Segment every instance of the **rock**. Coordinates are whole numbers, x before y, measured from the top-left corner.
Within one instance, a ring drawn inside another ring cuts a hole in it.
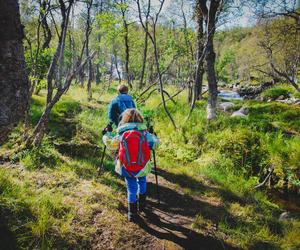
[[[257,96],[256,99],[258,101],[265,101],[265,97],[261,96]]]
[[[231,102],[222,102],[221,104],[220,102],[219,108],[224,111],[227,111],[231,109],[235,106],[235,104]]]
[[[287,221],[292,220],[292,218],[289,212],[285,212],[281,213],[279,217],[279,221]]]
[[[294,104],[294,101],[290,99],[285,99],[287,100],[278,100],[279,102],[287,104]]]
[[[249,114],[249,109],[247,107],[243,107],[241,108],[237,111],[233,112],[234,113],[230,116],[233,117],[240,117],[247,118],[248,112]]]
[[[246,115],[249,113],[249,109],[247,107],[243,107],[238,111]]]
[[[241,117],[245,118],[248,116],[244,114],[239,111],[235,111],[231,116],[232,117]]]
[[[285,96],[284,95],[280,95],[277,99],[278,100],[284,100],[285,98]]]
[[[244,84],[244,86],[239,86],[239,89],[237,91],[240,95],[244,97],[246,95],[252,97],[249,99],[254,98],[255,98],[255,96],[259,94],[266,89],[272,86],[274,84],[271,82],[266,82],[264,83],[263,83],[259,86],[254,86],[249,84]]]

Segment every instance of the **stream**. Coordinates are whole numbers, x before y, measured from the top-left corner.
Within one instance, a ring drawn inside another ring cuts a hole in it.
[[[218,97],[219,97],[226,100],[243,100],[243,99],[238,93],[234,91],[224,90],[220,90],[219,94],[218,92]]]

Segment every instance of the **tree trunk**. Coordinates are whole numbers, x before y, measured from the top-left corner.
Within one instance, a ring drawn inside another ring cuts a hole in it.
[[[101,80],[101,76],[99,64],[97,64],[96,67],[96,76],[95,77],[96,85],[99,85]]]
[[[194,86],[194,98],[197,100],[202,98],[202,86],[204,70],[203,67],[203,60],[201,60],[202,55],[204,47],[203,27],[203,20],[204,22],[203,16],[200,12],[200,10],[197,10],[197,63],[195,79]]]
[[[216,117],[217,96],[217,84],[214,66],[215,60],[215,54],[211,45],[208,44],[208,51],[209,51],[206,57],[207,67],[208,88],[209,98],[208,97],[207,115],[207,119],[210,120],[215,119]]]
[[[43,28],[44,38],[44,42],[42,46],[42,48],[43,50],[47,48],[49,48],[51,39],[52,37],[51,29],[50,28],[47,21],[47,13],[46,15],[47,9],[47,4],[49,4],[49,1],[45,0],[43,0],[43,2],[41,4],[41,12],[40,10],[41,18],[41,23]]]
[[[68,26],[69,17],[72,4],[73,4],[73,0],[70,0],[68,8],[66,6],[63,0],[59,0],[62,18],[60,35],[56,50],[49,68],[47,76],[47,95],[46,106],[45,110],[42,115],[31,136],[26,139],[26,148],[32,145],[40,146],[42,140],[47,126],[48,125],[49,115],[53,106],[60,98],[65,91],[70,87],[65,85],[67,81],[70,76],[67,76],[64,86],[62,86],[62,67],[64,52],[66,34]],[[53,87],[53,81],[55,78],[55,86],[57,90],[54,96],[53,95],[54,90]],[[57,71],[59,73],[55,76]],[[76,75],[72,75],[73,78]],[[79,68],[82,69],[82,67]]]
[[[87,13],[86,30],[86,34],[85,32],[86,38],[86,58],[89,58],[89,38],[91,31],[91,27],[90,12],[92,5],[93,1],[91,0],[87,3]],[[87,83],[88,101],[91,101],[92,99],[92,90],[91,86],[92,78],[92,65],[91,58],[88,62],[88,81]]]
[[[148,42],[148,34],[146,31],[145,33],[144,45],[143,58],[143,62],[142,66],[141,77],[139,85],[139,89],[142,89],[144,84],[144,78],[146,66],[147,58]],[[148,24],[146,24],[147,29],[148,28]]]
[[[122,12],[123,26],[125,31],[124,34],[125,52],[125,70],[127,81],[128,84],[130,88],[132,88],[131,79],[130,80],[129,66],[129,62],[130,56],[129,47],[128,28],[128,24],[126,20],[125,13],[126,10],[123,9]]]
[[[6,0],[4,1],[0,1],[0,74],[0,92],[1,96],[0,101],[0,144],[6,140],[9,133],[12,129],[24,116],[28,105],[29,83],[25,65],[23,44],[21,43],[24,36],[22,26],[20,22],[19,8],[17,0]]]
[[[95,77],[96,85],[99,85],[101,80],[101,74],[100,70],[99,61],[96,65],[96,75]],[[100,33],[97,37],[98,44],[102,43],[101,42],[101,37]],[[100,58],[101,54],[101,49],[99,45],[98,47],[98,55]],[[102,9],[101,7],[101,12],[99,13],[102,13]]]
[[[218,94],[217,87],[217,83],[215,69],[215,58],[216,56],[214,51],[213,42],[214,35],[215,31],[216,19],[216,15],[219,5],[219,1],[215,0],[212,0],[210,4],[209,11],[209,17],[208,15],[206,19],[207,27],[207,37],[208,35],[207,44],[207,48],[205,57],[207,65],[208,92],[209,94],[207,109],[207,120],[211,120],[216,118],[217,94]]]
[[[143,59],[142,69],[141,73],[141,77],[139,85],[139,89],[142,89],[144,84],[144,78],[146,66],[147,59],[148,43],[149,38],[148,33],[148,25],[149,25],[148,21],[150,13],[151,4],[151,0],[148,0],[147,11],[146,15],[145,28],[146,29],[145,34],[144,44]]]

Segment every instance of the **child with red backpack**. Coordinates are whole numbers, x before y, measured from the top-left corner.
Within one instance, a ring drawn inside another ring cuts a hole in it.
[[[103,140],[108,149],[115,150],[119,149],[115,171],[125,178],[127,188],[128,208],[128,220],[134,222],[137,218],[137,210],[143,212],[145,208],[146,196],[146,177],[151,171],[150,153],[155,146],[159,144],[159,140],[155,135],[148,132],[142,116],[136,109],[128,109],[123,112],[121,120],[117,129],[118,136],[111,137],[111,133],[107,133],[103,138]]]

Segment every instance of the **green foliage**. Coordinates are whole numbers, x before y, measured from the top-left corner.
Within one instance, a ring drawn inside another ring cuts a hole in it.
[[[104,113],[105,114],[104,110],[100,109],[98,109],[92,110],[89,109],[85,110],[79,114],[78,119],[80,123],[80,127],[81,127],[85,136],[89,137],[97,144],[101,143],[102,130],[107,124],[107,120],[101,119],[99,118],[102,117]]]
[[[279,128],[284,131],[294,130],[300,132],[299,127],[300,129],[300,120],[299,122],[300,114],[300,110],[296,107],[291,106],[275,102],[273,103],[264,103],[250,102],[249,107],[250,111],[248,123],[253,128],[265,132],[271,132],[277,129],[275,125],[274,127],[274,122],[278,124],[283,124]]]
[[[280,86],[272,88],[265,90],[262,94],[262,96],[273,99],[274,100],[281,96],[288,97],[291,92],[291,88],[287,86]]]
[[[65,204],[62,199],[62,195],[58,192],[39,192],[33,191],[31,184],[27,178],[23,183],[19,181],[7,170],[0,169],[0,205],[3,212],[6,211],[2,215],[5,222],[8,219],[4,216],[9,216],[8,230],[10,230],[16,234],[19,248],[27,248],[29,244],[32,244],[40,249],[49,249],[54,245],[58,246],[61,242],[55,242],[55,236],[54,232],[59,233],[63,236],[66,232],[64,229],[71,221],[74,212],[71,207]]]
[[[220,79],[221,80],[227,82],[234,79],[233,74],[234,76],[235,72],[233,72],[233,68],[235,68],[235,64],[234,66],[235,60],[235,55],[233,51],[229,49],[224,52],[220,58],[219,57],[216,63],[216,68],[217,74]]]
[[[31,81],[35,81],[39,84],[35,87],[38,89],[43,89],[46,85],[45,78],[49,67],[53,56],[54,54],[54,50],[53,48],[49,48],[43,49],[39,48],[39,52],[37,45],[34,44],[32,47],[32,51],[29,50],[25,50],[25,55],[24,53],[27,68],[29,72],[29,77]]]
[[[80,103],[79,103],[74,100],[70,98],[66,97],[67,98],[64,98],[54,106],[51,112],[52,115],[57,117],[60,116],[60,117],[65,116],[71,117],[80,112],[81,111],[81,107]]]
[[[110,46],[112,42],[114,43],[121,39],[121,36],[123,31],[123,27],[121,24],[122,21],[120,17],[118,17],[114,14],[109,12],[101,12],[101,13],[97,15],[96,19],[97,23],[97,27],[99,28],[98,32],[101,34],[105,34],[105,41],[106,46]]]
[[[253,187],[264,177],[269,166],[275,166],[273,178],[274,188],[282,190],[288,181],[288,190],[299,190],[299,181],[300,143],[299,138],[285,135],[287,130],[299,131],[299,123],[300,113],[299,108],[275,102],[265,103],[250,101],[243,103],[251,109],[248,119],[232,119],[225,113],[218,113],[218,119],[207,123],[205,110],[206,100],[198,102],[190,119],[186,120],[188,105],[186,101],[187,92],[183,92],[176,98],[176,106],[171,102],[166,103],[177,123],[178,130],[174,131],[163,111],[160,101],[159,93],[154,93],[144,105],[138,105],[146,120],[149,119],[160,139],[161,145],[157,154],[157,160],[161,175],[181,188],[186,194],[201,195],[203,206],[193,225],[196,230],[207,232],[219,224],[214,237],[244,248],[292,247],[296,249],[299,244],[293,237],[299,232],[297,221],[281,223],[277,218],[282,211],[278,206],[271,202],[264,192],[254,191]],[[11,170],[0,171],[0,208],[4,207],[14,215],[8,220],[12,222],[9,229],[16,225],[21,225],[15,233],[20,240],[20,245],[28,246],[28,239],[34,239],[36,248],[74,247],[74,238],[79,242],[85,242],[93,235],[94,215],[100,213],[99,221],[104,229],[109,225],[112,217],[120,214],[119,191],[123,196],[125,191],[123,182],[114,173],[113,159],[107,157],[105,161],[105,173],[95,180],[102,150],[101,131],[107,122],[107,104],[117,92],[113,83],[108,93],[96,97],[97,101],[87,103],[81,88],[73,86],[69,95],[56,105],[50,120],[51,127],[50,138],[45,139],[41,147],[27,150],[18,155],[20,161],[29,171],[25,169],[23,173],[31,176],[26,178],[18,173],[14,175],[10,174]],[[40,116],[44,105],[44,97],[33,96],[32,118]],[[67,137],[62,135],[71,128],[75,130]],[[165,89],[171,94],[176,91],[172,86]],[[120,227],[124,226],[122,217],[115,226]],[[240,108],[242,103],[236,102],[236,109]],[[216,210],[210,204],[210,198],[216,206]],[[95,93],[100,92],[95,87]],[[77,211],[86,211],[81,214]]]
[[[291,227],[288,227],[288,226],[285,228],[286,232],[286,236],[283,240],[282,248],[287,249],[299,249],[300,247],[300,240],[298,236],[300,233],[300,222],[298,221],[293,221]]]
[[[296,92],[293,94],[295,98],[300,98],[300,92]]]
[[[27,168],[32,170],[36,169],[40,169],[46,167],[55,168],[53,167],[58,167],[61,163],[60,157],[58,152],[55,149],[51,143],[46,138],[46,141],[45,139],[40,147],[34,147],[30,149],[25,150],[18,155],[19,158],[20,156],[20,162],[26,166]]]
[[[252,131],[245,128],[239,128],[234,130],[230,129],[226,129],[220,132],[208,133],[205,137],[205,143],[204,148],[207,150],[213,150],[219,152],[226,158],[231,159],[233,166],[228,165],[225,170],[242,175],[249,176],[258,174],[261,168],[263,168],[265,164],[264,162],[266,153],[261,145],[260,138],[260,134]],[[228,167],[233,167],[229,170]]]
[[[294,138],[285,138],[281,133],[273,135],[267,134],[264,140],[265,145],[268,152],[268,160],[269,164],[273,166],[275,175],[278,179],[277,186],[280,188],[284,188],[284,185],[288,185],[289,188],[293,187],[294,188],[299,188],[299,184],[300,170],[299,166],[300,156],[300,139],[296,137]]]

